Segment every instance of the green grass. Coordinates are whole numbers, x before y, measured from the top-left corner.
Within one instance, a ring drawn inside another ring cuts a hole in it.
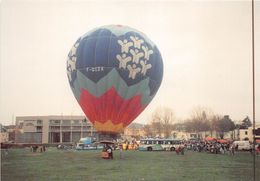
[[[225,155],[219,155],[204,153],[198,153],[189,151],[182,155],[178,155],[174,152],[154,152],[124,151],[123,153],[124,159],[119,159],[119,151],[114,151],[114,160],[105,160],[100,157],[100,151],[60,151],[55,148],[50,148],[44,153],[32,153],[27,149],[12,149],[7,156],[2,157],[1,164],[1,180],[4,181],[22,180],[20,181],[41,180],[73,180],[100,181],[104,180],[127,181],[157,181],[200,180],[213,180],[228,181],[235,180],[248,181],[253,180],[253,158],[251,154],[246,152],[237,153],[235,156]],[[256,180],[260,180],[260,156],[256,156]]]

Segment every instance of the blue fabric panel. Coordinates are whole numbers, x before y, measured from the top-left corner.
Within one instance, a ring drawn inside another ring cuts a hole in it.
[[[108,57],[110,43],[111,33],[111,32],[107,30],[106,30],[101,31],[101,32],[97,38],[96,46],[95,51],[95,66],[102,66],[106,67],[108,66],[108,62],[109,56]]]
[[[85,34],[84,36],[78,40],[79,44],[76,50],[76,69],[80,71],[92,81],[97,82],[102,78],[108,74],[111,70],[115,69],[128,86],[134,85],[148,77],[150,78],[149,86],[150,88],[150,95],[154,95],[158,89],[161,83],[163,74],[163,64],[161,55],[158,49],[144,34],[129,27],[127,27],[108,25],[110,26],[105,26]],[[76,79],[74,71],[67,75],[70,77],[71,84]]]
[[[109,55],[108,53],[109,59],[108,66],[111,67],[115,67],[115,68],[119,67],[119,63],[116,59],[116,55],[120,53],[120,45],[116,42],[118,41],[118,37],[115,37],[115,35],[112,35],[110,42],[110,46]]]
[[[87,67],[91,67],[95,66],[95,59],[96,41],[97,40],[96,38],[88,37],[86,38],[84,38],[80,43],[77,50],[77,61],[76,66],[77,64],[77,69],[83,69]]]

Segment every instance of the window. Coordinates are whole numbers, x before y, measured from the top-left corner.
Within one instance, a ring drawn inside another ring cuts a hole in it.
[[[72,120],[72,124],[80,124],[80,121],[78,120]]]
[[[50,120],[50,124],[60,124],[60,120]]]
[[[60,130],[60,126],[50,126],[51,131],[59,131]]]
[[[81,126],[74,126],[73,125],[72,130],[79,130],[77,131],[81,130]]]
[[[245,135],[248,135],[248,133],[249,132],[245,131]]]
[[[67,124],[67,125],[71,123],[71,120],[62,120],[62,124]]]
[[[37,120],[37,124],[42,124],[42,120]]]
[[[62,130],[70,130],[70,126],[62,126]]]
[[[22,128],[24,124],[24,121],[18,121],[18,124],[19,128]]]
[[[170,145],[172,143],[170,141],[166,141],[166,144]]]
[[[25,123],[25,126],[34,126],[34,124],[29,122],[30,123]]]
[[[148,144],[147,141],[142,140],[141,143],[142,144]]]
[[[37,132],[42,132],[42,126],[37,126],[36,129]]]

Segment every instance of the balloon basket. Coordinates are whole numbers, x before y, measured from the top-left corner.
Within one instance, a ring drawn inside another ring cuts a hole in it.
[[[102,151],[101,153],[101,157],[104,159],[109,159],[109,155],[106,151]]]

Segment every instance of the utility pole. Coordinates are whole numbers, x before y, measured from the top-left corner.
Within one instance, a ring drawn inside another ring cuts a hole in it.
[[[62,143],[62,138],[63,140],[62,135],[62,125],[63,117],[63,113],[61,114],[60,127],[60,143]]]
[[[252,76],[253,92],[253,96],[252,94],[253,102],[253,133],[253,168],[253,175],[254,181],[255,181],[256,177],[256,160],[255,143],[255,125],[255,50],[254,43],[255,45],[254,38],[254,0],[252,0]]]

